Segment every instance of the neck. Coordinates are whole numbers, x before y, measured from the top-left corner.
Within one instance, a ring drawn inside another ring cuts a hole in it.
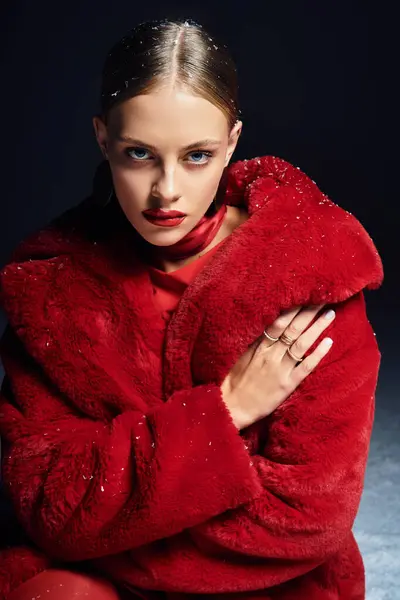
[[[194,257],[204,251],[212,242],[223,224],[227,210],[227,206],[223,203],[218,210],[213,212],[208,211],[199,221],[194,228],[176,243],[168,246],[160,247],[154,245],[148,244],[146,253],[150,262],[154,265],[158,265],[160,269],[170,268],[169,266],[172,262],[177,268],[186,260]]]
[[[227,206],[227,208],[223,222],[217,233],[210,243],[200,251],[192,255],[179,260],[172,260],[167,258],[161,253],[157,256],[156,265],[157,267],[167,273],[170,273],[176,270],[195,261],[217,245],[230,235],[237,227],[247,220],[248,214],[246,210],[231,206]]]

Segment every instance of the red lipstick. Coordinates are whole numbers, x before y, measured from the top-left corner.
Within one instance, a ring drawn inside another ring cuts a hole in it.
[[[147,215],[153,218],[161,218],[165,219],[170,218],[181,218],[186,216],[186,214],[179,211],[173,210],[165,211],[167,210],[157,209],[151,209],[143,211],[143,214]]]
[[[173,210],[167,211],[159,209],[151,209],[143,211],[144,217],[151,223],[157,226],[166,227],[174,227],[179,225],[185,219],[187,215],[179,211]]]

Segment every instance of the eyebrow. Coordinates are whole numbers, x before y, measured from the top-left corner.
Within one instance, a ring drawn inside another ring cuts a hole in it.
[[[186,151],[202,146],[220,146],[222,141],[218,140],[209,138],[208,139],[204,139],[190,144],[186,146],[181,148],[182,151]],[[156,152],[157,152],[157,147],[153,146],[138,139],[132,138],[129,136],[121,135],[116,137],[117,141],[131,143],[137,146],[141,147],[148,148]]]

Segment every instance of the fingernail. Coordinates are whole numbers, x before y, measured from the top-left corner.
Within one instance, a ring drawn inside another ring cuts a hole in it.
[[[335,315],[335,311],[331,309],[332,310],[327,311],[324,316],[324,318],[328,319],[332,319]]]
[[[333,340],[330,338],[325,338],[322,342],[323,346],[328,347],[329,347],[333,344]]]

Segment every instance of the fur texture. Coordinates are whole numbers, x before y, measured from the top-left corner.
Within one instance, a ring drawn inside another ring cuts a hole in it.
[[[229,237],[183,295],[165,333],[163,322],[153,301],[150,281],[131,227],[116,204],[102,209],[86,200],[22,243],[1,273],[2,304],[10,321],[1,343],[5,371],[0,408],[0,430],[5,446],[3,477],[16,514],[33,543],[31,548],[13,549],[12,560],[0,556],[0,583],[3,594],[48,565],[48,561],[83,561],[123,585],[192,597],[253,599],[358,600],[365,598],[363,565],[352,531],[361,496],[373,420],[375,392],[381,355],[365,311],[364,288],[376,289],[383,281],[382,263],[371,239],[355,217],[329,200],[305,174],[283,160],[268,156],[232,164],[225,185],[226,203],[246,206],[251,217]],[[337,317],[325,332],[334,339],[333,347],[317,368],[271,416],[238,433],[223,402],[219,385],[241,354],[285,308],[321,302],[335,307]]]

